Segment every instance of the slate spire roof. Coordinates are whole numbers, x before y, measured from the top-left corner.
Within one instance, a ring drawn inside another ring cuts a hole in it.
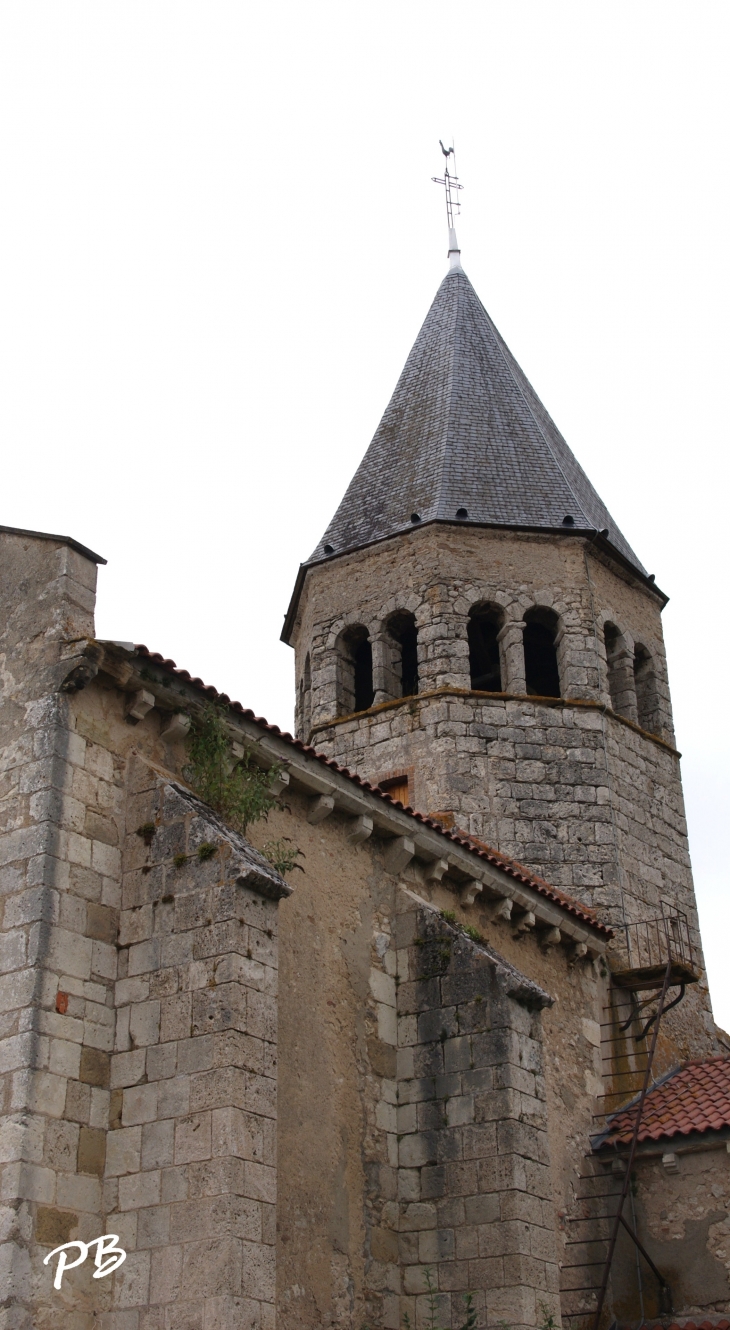
[[[644,577],[644,570],[501,337],[461,267],[454,266],[442,282],[373,439],[333,519],[308,562],[316,562],[413,528],[412,515],[424,522],[467,520],[471,523],[525,529],[606,532],[608,543]]]

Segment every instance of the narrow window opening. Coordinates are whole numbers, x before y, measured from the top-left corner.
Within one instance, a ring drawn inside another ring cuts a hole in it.
[[[498,637],[503,617],[502,612],[498,607],[489,605],[476,605],[470,610],[467,631],[469,647],[470,672],[471,688],[478,691],[497,692],[502,691],[500,652]]]
[[[604,625],[604,637],[608,674],[608,686],[612,709],[622,715],[624,703],[625,684],[622,676],[621,666],[616,656],[622,644],[622,635],[616,625],[608,622]]]
[[[309,652],[306,654],[303,672],[300,680],[299,705],[299,723],[300,733],[306,740],[311,729],[311,664]]]
[[[418,632],[414,614],[404,611],[391,616],[387,625],[389,635],[396,645],[396,671],[400,680],[400,695],[404,697],[417,695],[419,689],[418,670]]]
[[[360,624],[344,630],[338,642],[338,714],[344,715],[365,710],[372,706],[374,697],[372,659],[372,648],[367,629]]]
[[[369,638],[366,634],[362,639],[356,642],[353,649],[354,673],[355,711],[367,710],[372,704],[374,695],[372,672],[372,650]]]
[[[558,623],[557,618],[553,611],[539,607],[525,613],[524,646],[526,690],[529,695],[552,697],[561,697],[560,683],[555,642]]]
[[[649,652],[644,646],[637,644],[635,648],[634,661],[634,673],[636,693],[638,725],[651,733],[659,733],[658,700],[654,667],[652,658]]]

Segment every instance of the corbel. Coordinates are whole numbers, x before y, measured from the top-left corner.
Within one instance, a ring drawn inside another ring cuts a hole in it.
[[[539,931],[539,939],[540,945],[544,950],[548,950],[552,947],[560,945],[562,938],[561,930],[557,927],[548,927]]]
[[[290,781],[290,776],[287,770],[283,769],[269,782],[269,789],[272,795],[277,797],[289,789]]]
[[[449,870],[449,864],[447,859],[436,859],[429,863],[425,870],[425,874],[426,881],[431,882],[440,883]]]
[[[516,935],[521,935],[535,928],[536,921],[535,914],[530,910],[524,910],[512,921]]]
[[[372,818],[366,815],[361,815],[353,819],[348,836],[348,840],[353,844],[359,844],[364,842],[372,835],[373,829],[373,822]]]
[[[501,921],[510,922],[513,905],[512,899],[504,897],[487,909],[487,916],[490,921],[495,922]]]
[[[462,905],[467,906],[473,905],[475,900],[483,891],[483,883],[477,879],[471,879],[461,887],[459,894]]]
[[[174,740],[181,739],[187,736],[191,726],[191,717],[183,712],[178,712],[173,714],[163,726],[161,730],[161,738],[167,742]]]
[[[388,846],[385,852],[384,858],[386,870],[395,876],[401,873],[415,855],[415,844],[411,839],[405,836],[400,836],[393,840]]]
[[[308,822],[313,825],[317,825],[326,819],[333,812],[335,804],[334,796],[329,795],[321,795],[311,801],[307,818]]]
[[[142,720],[155,706],[155,698],[152,693],[144,689],[140,689],[131,696],[126,708],[126,716],[129,723],[135,724]]]
[[[573,964],[585,958],[588,953],[588,946],[585,942],[579,941],[574,944],[570,953],[570,960]]]

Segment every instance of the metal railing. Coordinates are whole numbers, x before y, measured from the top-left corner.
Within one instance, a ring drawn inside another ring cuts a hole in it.
[[[668,961],[693,969],[697,964],[687,916],[679,910],[668,911],[664,906],[660,915],[652,919],[627,923],[623,928],[628,963],[627,968],[631,970],[651,970],[666,967]],[[657,986],[661,987],[661,977]]]

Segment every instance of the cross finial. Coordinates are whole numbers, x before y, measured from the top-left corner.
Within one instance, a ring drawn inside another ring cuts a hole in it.
[[[449,148],[444,147],[443,141],[439,140],[440,146],[445,159],[444,178],[432,177],[433,181],[444,186],[445,191],[447,218],[449,233],[449,248],[448,255],[451,269],[460,269],[460,254],[454,224],[454,217],[460,213],[460,202],[457,194],[463,187],[458,180],[455,167],[455,151],[453,143]],[[451,157],[453,171],[449,172],[449,161]]]

